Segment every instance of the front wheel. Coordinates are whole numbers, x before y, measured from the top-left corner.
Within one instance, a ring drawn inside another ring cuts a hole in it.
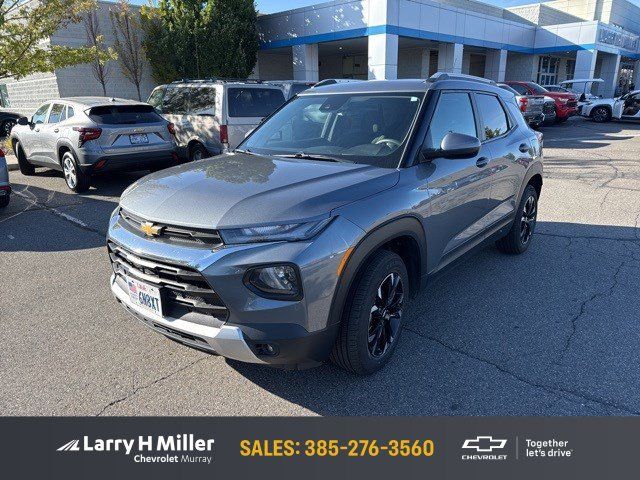
[[[520,254],[525,252],[531,243],[537,219],[538,197],[536,189],[531,185],[527,185],[524,192],[514,220],[508,233],[502,238],[496,241],[496,246],[501,252],[511,254]]]
[[[370,374],[382,368],[390,359],[397,345],[403,326],[403,315],[409,301],[409,282],[406,267],[401,257],[390,251],[380,250],[363,266],[362,273],[347,297],[339,333],[331,355],[332,362],[350,372],[361,375]]]
[[[87,191],[90,186],[90,176],[79,168],[76,160],[74,156],[71,152],[68,151],[63,154],[62,161],[63,170],[65,181],[69,189],[77,193],[81,193]]]
[[[591,113],[592,119],[597,123],[602,123],[607,122],[611,120],[611,113],[608,108],[604,107],[596,107]]]

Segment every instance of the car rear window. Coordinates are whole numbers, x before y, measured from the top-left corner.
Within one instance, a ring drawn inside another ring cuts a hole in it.
[[[284,93],[278,89],[252,88],[230,88],[228,91],[228,105],[230,117],[264,117],[271,114],[285,102]]]
[[[154,123],[160,121],[161,117],[157,114],[151,105],[122,105],[118,106],[102,106],[90,108],[88,115],[94,122],[101,124],[135,124]]]

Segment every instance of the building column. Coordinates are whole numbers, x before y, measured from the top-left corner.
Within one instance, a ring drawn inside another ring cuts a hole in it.
[[[632,80],[633,86],[634,84],[634,89],[640,89],[640,60],[637,60],[634,64],[634,70]]]
[[[462,73],[463,54],[463,44],[440,43],[438,51],[438,72],[443,72],[447,73],[460,74]]]
[[[428,47],[422,50],[421,57],[421,69],[420,78],[426,79],[430,77],[429,72],[430,74],[430,57],[431,51]]]
[[[598,89],[598,93],[605,98],[611,98],[615,96],[618,83],[618,75],[621,57],[619,54],[608,54],[604,53],[601,68],[601,76],[605,83]]]
[[[368,78],[371,80],[390,80],[397,79],[398,71],[398,35],[392,34],[378,34],[368,36]]]
[[[293,79],[298,80],[312,82],[319,82],[319,63],[318,44],[304,44],[302,45],[296,45],[292,47],[293,57]]]
[[[596,62],[597,52],[594,50],[578,50],[576,54],[576,60],[573,78],[580,79],[593,78],[594,76]]]
[[[498,82],[504,82],[505,80],[507,56],[508,51],[503,49],[499,50],[495,50],[487,50],[484,77]]]

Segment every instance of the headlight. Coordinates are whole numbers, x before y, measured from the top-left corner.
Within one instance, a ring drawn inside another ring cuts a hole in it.
[[[268,298],[287,300],[297,300],[302,298],[302,291],[300,278],[297,267],[289,264],[262,266],[253,268],[247,271],[244,281],[247,287],[259,295]]]
[[[333,217],[318,221],[278,225],[250,227],[234,229],[222,229],[219,232],[225,244],[238,244],[275,241],[297,241],[309,239],[321,231],[329,224]]]

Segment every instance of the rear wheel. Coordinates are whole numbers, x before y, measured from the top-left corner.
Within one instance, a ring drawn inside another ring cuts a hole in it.
[[[538,195],[536,190],[532,185],[528,185],[525,189],[515,218],[513,222],[510,230],[503,238],[499,239],[496,243],[497,248],[502,252],[510,254],[520,254],[525,252],[529,247],[534,232],[537,218]]]
[[[361,375],[370,374],[382,368],[390,359],[397,345],[403,326],[403,313],[407,307],[409,296],[409,284],[407,270],[401,258],[393,252],[382,250],[375,253],[363,268],[363,273],[356,282],[347,298],[339,333],[331,355],[331,360],[342,369]]]
[[[206,158],[207,152],[204,146],[200,143],[197,142],[190,146],[189,151],[189,162],[196,161],[200,160]]]
[[[19,142],[16,142],[14,150],[17,158],[20,171],[23,175],[27,176],[34,175],[35,171],[35,167],[29,163],[22,147]]]
[[[0,197],[0,208],[2,208],[8,206],[10,201],[10,197],[9,195],[5,195],[7,196]]]
[[[591,113],[591,117],[594,121],[598,123],[602,123],[607,122],[611,120],[611,113],[609,109],[605,107],[595,107]]]
[[[69,150],[63,154],[62,161],[63,170],[65,181],[69,189],[77,193],[81,193],[87,191],[90,186],[90,176],[79,168],[76,160],[73,154]]]

